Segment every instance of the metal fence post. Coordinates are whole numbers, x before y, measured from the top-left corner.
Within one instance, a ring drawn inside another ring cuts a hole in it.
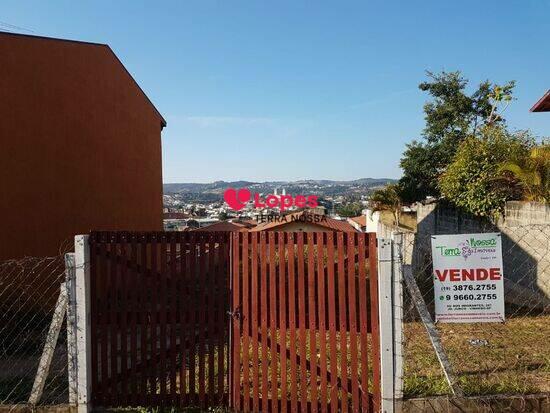
[[[394,378],[393,333],[392,294],[392,241],[389,239],[378,239],[378,246],[379,314],[380,349],[381,393],[381,411],[384,413],[394,413]]]
[[[91,408],[91,360],[90,295],[90,262],[89,239],[89,235],[77,235],[75,238],[75,270],[76,302],[77,362],[77,401],[79,413],[88,413]]]

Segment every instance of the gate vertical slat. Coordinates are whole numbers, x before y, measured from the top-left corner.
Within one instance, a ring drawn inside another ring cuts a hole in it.
[[[249,251],[250,245],[250,234],[246,233],[242,238],[242,251],[241,255],[242,259],[242,272],[243,296],[242,300],[243,328],[242,341],[243,373],[243,401],[242,405],[245,412],[250,411],[250,386],[249,382],[250,378],[249,347],[249,340],[251,324],[251,316],[250,279],[249,259],[250,255]],[[234,378],[234,382],[239,383],[238,378]],[[240,395],[236,396],[240,399]]]
[[[134,281],[137,276],[136,268],[137,262],[136,245],[136,234],[132,233],[130,236],[129,250],[130,248],[130,265],[129,267],[131,280],[130,281],[129,301],[130,323],[130,369],[129,373],[130,385],[130,392],[131,396],[130,403],[131,406],[139,406],[137,390],[137,344],[136,321],[138,308],[137,301],[138,285]]]
[[[139,333],[140,342],[139,347],[139,396],[137,400],[141,406],[147,405],[147,326],[148,322],[147,311],[147,279],[148,279],[146,271],[147,267],[147,237],[143,234],[138,234],[139,246],[139,273],[141,281],[137,286],[139,303],[137,313],[138,313]]]
[[[110,292],[109,299],[110,318],[109,322],[110,332],[110,395],[111,395],[110,402],[113,405],[119,405],[119,396],[117,383],[118,363],[118,319],[117,305],[118,285],[117,262],[114,258],[116,254],[117,241],[113,232],[109,235],[110,241],[110,274],[109,278],[111,282],[109,288]]]
[[[313,412],[318,412],[318,397],[317,388],[318,384],[317,367],[317,354],[318,354],[316,342],[316,312],[315,289],[315,249],[314,238],[316,234],[310,232],[307,235],[308,261],[307,273],[308,277],[307,281],[308,289],[308,303],[309,331],[310,353],[312,356],[310,359],[310,375],[311,411]]]
[[[259,311],[258,300],[259,289],[258,280],[258,240],[257,233],[252,233],[252,264],[251,297],[251,309],[252,319],[251,332],[252,354],[252,391],[253,411],[255,412],[259,411],[259,362],[258,339],[258,315]]]
[[[217,323],[216,327],[217,335],[217,372],[216,397],[218,403],[226,402],[224,399],[224,382],[225,376],[224,357],[224,350],[225,330],[226,324],[225,320],[226,296],[228,295],[225,290],[226,286],[226,281],[229,268],[228,265],[228,254],[227,256],[229,237],[225,235],[217,235],[217,243],[218,247],[216,251],[218,268],[215,279],[216,283],[216,291],[215,302],[217,303],[216,310],[216,315]]]
[[[330,396],[330,402],[331,412],[336,413],[338,410],[338,400],[337,396],[338,392],[337,343],[336,331],[337,325],[336,327],[335,281],[334,266],[335,262],[334,257],[334,233],[330,232],[327,235],[327,263],[328,283],[327,287],[328,299],[329,321],[329,335],[330,357],[330,388],[329,392]]]
[[[270,395],[269,399],[271,402],[271,411],[277,413],[278,411],[278,400],[277,389],[278,391],[277,374],[278,370],[277,353],[276,307],[277,285],[277,281],[275,255],[275,232],[268,232],[269,264],[269,320],[270,326],[269,333],[270,363]]]
[[[378,279],[376,234],[371,232],[368,236],[369,272],[369,284],[371,307],[371,329],[372,345],[373,383],[374,389],[380,389],[380,354],[379,350],[380,346],[379,340],[378,295]],[[374,391],[373,404],[374,411],[379,411],[381,401],[380,398],[381,394],[380,391]]]
[[[207,356],[207,366],[206,370],[208,379],[208,383],[207,402],[209,405],[214,402],[215,398],[214,387],[214,329],[215,325],[214,323],[215,303],[213,299],[215,294],[214,285],[214,279],[216,274],[215,245],[215,234],[211,232],[208,238],[208,251],[207,258],[209,262],[207,276],[207,282],[208,286],[204,293],[205,293],[205,312],[207,319],[205,326],[207,326],[207,341],[206,339],[208,353]]]
[[[367,334],[368,328],[367,302],[366,297],[368,297],[366,276],[365,271],[365,238],[362,234],[359,238],[358,256],[359,272],[359,296],[360,324],[361,361],[361,378],[362,400],[362,411],[368,411],[370,403],[368,377],[368,344],[367,346],[368,338]]]
[[[222,333],[219,328],[220,324],[219,317],[219,310],[221,305],[219,293],[220,288],[219,284],[224,282],[218,276],[222,265],[221,258],[222,258],[221,251],[222,250],[221,237],[216,233],[214,236],[214,251],[216,266],[212,277],[214,280],[214,288],[211,293],[212,295],[212,305],[211,309],[212,313],[212,324],[213,326],[211,344],[212,342],[212,358],[214,359],[214,363],[212,366],[212,374],[213,378],[212,383],[212,391],[213,403],[219,404],[223,400],[220,398],[219,387],[219,379],[222,374],[222,366],[219,362],[219,356],[222,349],[219,345],[219,338]]]
[[[233,382],[231,390],[233,406],[237,412],[241,410],[240,381],[240,364],[241,342],[241,318],[236,315],[245,310],[241,309],[240,284],[241,279],[240,269],[241,261],[240,257],[242,241],[242,233],[238,232],[233,234],[232,253],[233,276],[232,279],[232,306],[231,311],[233,316],[232,321],[233,326],[232,331],[233,348],[232,357],[232,373],[231,377]],[[242,249],[242,262],[245,258],[245,253]],[[243,348],[244,352],[248,350]],[[243,297],[243,302],[245,301]]]
[[[288,260],[288,304],[289,320],[290,342],[290,372],[291,404],[291,412],[297,412],[297,371],[296,348],[296,293],[295,270],[295,240],[294,233],[289,233],[287,238]]]
[[[159,381],[161,381],[161,372],[159,371],[160,351],[160,342],[161,340],[159,332],[160,319],[159,316],[160,308],[159,297],[161,286],[159,271],[159,238],[158,233],[154,233],[152,239],[151,265],[152,283],[152,320],[151,327],[152,331],[151,340],[152,349],[151,353],[152,369],[152,381],[151,386],[153,402],[154,405],[159,405]]]
[[[341,411],[346,412],[348,411],[348,392],[347,355],[347,346],[348,342],[346,316],[346,276],[344,258],[345,249],[344,238],[344,234],[340,232],[337,236],[338,264],[337,281],[338,279],[338,300],[339,322],[340,356],[340,369],[341,391]]]
[[[319,352],[320,376],[320,391],[321,413],[327,413],[328,406],[327,377],[327,351],[326,328],[326,306],[325,299],[326,295],[325,288],[325,267],[324,263],[325,251],[325,245],[324,240],[325,234],[321,233],[317,233],[317,276],[318,298],[319,302],[318,307],[319,329]]]
[[[158,310],[159,314],[159,362],[159,372],[158,379],[160,382],[160,406],[164,408],[166,399],[167,391],[166,380],[168,376],[166,366],[166,344],[167,340],[166,321],[166,311],[169,305],[167,301],[166,287],[167,279],[166,274],[167,243],[166,234],[163,233],[159,236],[160,240],[160,252],[159,287],[159,306]]]
[[[261,347],[261,391],[262,411],[268,411],[269,407],[268,404],[269,400],[268,391],[269,380],[268,373],[268,344],[267,346],[268,324],[267,287],[267,256],[266,233],[261,231],[260,236],[260,307]]]
[[[305,310],[306,304],[305,298],[306,294],[305,289],[305,274],[304,235],[303,231],[296,234],[297,246],[297,255],[298,285],[298,310],[299,342],[300,364],[299,362],[300,372],[300,409],[302,413],[307,413],[308,396],[307,369],[307,361],[306,342],[307,338],[306,333],[306,323],[307,323]]]
[[[149,367],[147,346],[149,333],[148,328],[150,321],[150,302],[147,294],[150,292],[150,275],[148,271],[148,264],[147,260],[148,254],[149,237],[145,234],[140,234],[141,241],[140,246],[140,265],[142,282],[140,284],[140,336],[141,340],[140,347],[140,363],[141,367],[140,372],[140,404],[145,406],[150,402],[148,392],[148,383]]]
[[[177,272],[177,246],[176,237],[177,233],[170,233],[169,236],[170,265],[169,278],[169,284],[167,288],[170,297],[169,320],[168,322],[170,330],[169,343],[170,369],[170,398],[172,405],[179,405],[179,400],[177,396],[177,386],[176,379],[177,375],[176,360],[176,352],[177,348],[176,335],[178,305],[178,301],[176,298],[176,294],[181,295],[181,269]]]
[[[197,233],[192,232],[189,239],[190,261],[190,274],[189,281],[190,287],[190,294],[189,299],[191,304],[189,308],[190,316],[190,327],[188,331],[189,336],[189,404],[196,404],[197,400],[196,383],[196,339],[197,317],[198,306],[200,305],[196,290],[196,288],[200,275],[198,272],[197,253]]]
[[[357,302],[355,268],[355,247],[357,243],[357,233],[348,234],[347,252],[348,266],[347,274],[348,288],[348,298],[347,302],[348,306],[349,322],[350,366],[352,389],[352,409],[353,413],[358,413],[360,405],[359,401],[358,371],[357,336],[356,307]]]
[[[287,413],[287,407],[287,339],[287,310],[286,287],[287,281],[285,267],[285,233],[278,233],[277,238],[279,261],[278,265],[279,267],[279,326],[280,330],[279,339],[280,351],[279,349],[280,361],[281,398],[281,413]]]
[[[188,233],[183,233],[177,232],[177,242],[179,245],[179,251],[180,255],[179,264],[181,269],[180,282],[180,291],[179,300],[180,304],[179,311],[180,326],[179,333],[180,351],[179,390],[180,395],[179,400],[182,407],[187,405],[188,401],[187,361],[189,353],[187,335],[190,329],[189,324],[189,318],[190,290],[189,286],[190,282],[190,265],[189,254],[187,250]]]
[[[119,290],[120,298],[120,349],[121,383],[120,401],[122,405],[128,405],[129,401],[128,392],[128,337],[127,314],[128,316],[128,305],[127,260],[127,245],[126,234],[122,233],[119,237],[120,259],[118,260],[120,263],[119,267],[120,271],[120,286]]]
[[[206,242],[204,233],[201,233],[199,237],[200,238],[199,247],[199,265],[200,271],[199,275],[198,294],[199,301],[198,308],[199,314],[198,333],[198,374],[199,396],[199,406],[204,409],[205,405],[205,389],[206,385],[205,380],[205,326],[206,294],[205,289],[206,283],[207,269]]]

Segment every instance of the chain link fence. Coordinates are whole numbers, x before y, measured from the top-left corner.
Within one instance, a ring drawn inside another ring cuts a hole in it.
[[[522,225],[497,229],[502,235],[506,321],[502,323],[438,323],[435,327],[456,379],[457,387],[467,396],[498,395],[523,395],[550,392],[550,225]],[[421,320],[410,292],[404,283],[403,334],[404,375],[403,380],[405,398],[452,395],[453,391],[447,383],[444,373],[424,324]],[[431,234],[416,233],[404,233],[402,244],[402,265],[409,266],[433,321],[435,304],[431,244]],[[487,232],[494,232],[496,228],[487,228]]]
[[[67,354],[65,312],[55,311],[62,284],[65,280],[65,266],[63,256],[42,258],[27,258],[0,262],[0,405],[28,404],[38,371],[46,374],[43,390],[37,404],[46,405],[68,403]],[[54,346],[53,356],[48,371],[38,364],[46,346]],[[57,324],[63,323],[57,340],[53,341],[50,327],[54,318],[58,318]]]

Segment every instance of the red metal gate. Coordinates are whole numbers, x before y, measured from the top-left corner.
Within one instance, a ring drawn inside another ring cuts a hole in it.
[[[228,325],[227,311],[229,307],[229,233],[171,232],[147,233],[95,232],[90,235],[91,274],[92,404],[97,407],[140,406],[215,406],[227,403]]]
[[[232,308],[233,322],[231,360],[231,405],[236,411],[303,412],[378,411],[380,405],[377,294],[376,259],[376,239],[374,234],[348,233],[253,233],[233,234],[232,263]]]
[[[377,411],[380,404],[377,296],[376,242],[374,234],[264,232],[260,233],[167,232],[144,233],[95,232],[90,235],[91,277],[91,349],[92,403],[96,407],[143,406],[211,407],[230,404],[236,411],[303,412]]]

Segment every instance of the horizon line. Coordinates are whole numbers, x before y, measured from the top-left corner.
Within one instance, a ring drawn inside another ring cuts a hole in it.
[[[163,185],[168,184],[209,184],[217,182],[237,182],[241,181],[253,183],[260,183],[285,182],[289,183],[303,181],[325,181],[344,182],[348,182],[360,180],[364,179],[383,180],[398,180],[401,178],[375,177],[362,177],[364,178],[344,179],[315,178],[305,178],[289,180],[282,179],[264,180],[259,180],[239,179],[229,180],[219,179],[208,181],[179,181],[167,182],[163,181]]]

